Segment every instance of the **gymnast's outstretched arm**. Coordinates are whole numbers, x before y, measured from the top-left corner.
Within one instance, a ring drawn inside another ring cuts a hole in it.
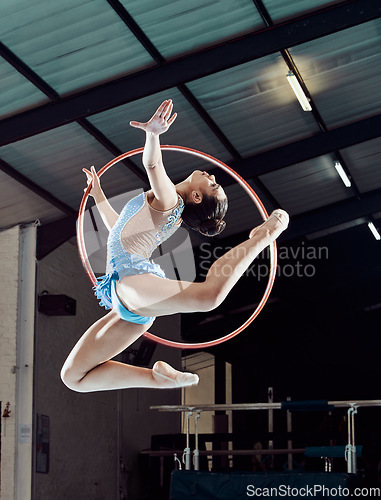
[[[90,171],[84,168],[83,170],[87,177],[87,184],[92,183],[92,187],[89,194],[93,197],[101,217],[107,229],[110,231],[118,219],[119,215],[112,207],[104,194],[100,184],[100,180],[96,173],[94,166],[92,166]]]
[[[177,114],[175,113],[171,116],[173,105],[172,100],[167,100],[162,103],[148,122],[144,123],[133,121],[129,122],[131,126],[144,130],[146,133],[146,138],[143,155],[143,164],[147,172],[154,199],[151,205],[155,208],[161,210],[167,210],[173,208],[176,204],[178,200],[176,189],[173,183],[166,173],[162,159],[159,136],[168,130],[176,118]]]

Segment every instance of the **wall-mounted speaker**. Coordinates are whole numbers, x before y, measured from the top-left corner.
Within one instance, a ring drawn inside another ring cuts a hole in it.
[[[38,307],[38,311],[46,315],[51,316],[74,316],[76,313],[76,300],[69,297],[65,295],[59,295],[43,293],[39,296]]]

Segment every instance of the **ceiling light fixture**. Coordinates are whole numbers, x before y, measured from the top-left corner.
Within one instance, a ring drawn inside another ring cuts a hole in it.
[[[296,96],[304,111],[312,111],[312,108],[310,104],[309,100],[305,94],[298,80],[291,70],[288,74],[287,79]]]
[[[370,222],[369,221],[368,226],[370,230],[374,236],[376,240],[380,240],[381,239],[381,235],[379,233],[377,229],[373,223],[374,222]]]
[[[349,178],[343,168],[340,162],[339,161],[335,161],[335,167],[342,180],[346,187],[350,187],[351,186],[351,182]]]

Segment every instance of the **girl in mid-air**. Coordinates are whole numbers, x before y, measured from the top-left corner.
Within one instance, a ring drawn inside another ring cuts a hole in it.
[[[243,273],[257,256],[285,230],[288,224],[288,214],[278,209],[261,225],[252,230],[247,240],[229,251],[213,263],[203,283],[192,283],[166,279],[163,270],[149,259],[154,250],[174,233],[181,223],[208,236],[218,235],[225,227],[224,217],[227,209],[227,196],[212,174],[197,170],[183,181],[175,185],[168,176],[163,165],[159,139],[160,135],[168,130],[176,118],[176,113],[172,114],[172,100],[166,100],[159,107],[147,124],[133,121],[129,124],[146,132],[146,138],[143,155],[143,163],[147,173],[151,189],[130,200],[119,215],[115,212],[104,195],[94,167],[90,171],[85,169],[88,184],[92,184],[90,194],[94,199],[102,219],[109,231],[107,246],[107,264],[106,275],[99,279],[95,292],[101,304],[111,311],[92,325],[79,340],[67,358],[61,372],[62,381],[70,388],[79,392],[85,392],[136,387],[157,388],[172,388],[197,384],[198,375],[178,371],[163,361],[157,361],[151,369],[129,365],[111,360],[141,336],[152,324],[156,316],[199,311],[209,311],[220,305]]]

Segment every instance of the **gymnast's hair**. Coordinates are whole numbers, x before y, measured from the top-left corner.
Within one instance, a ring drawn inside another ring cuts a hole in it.
[[[215,196],[203,194],[203,197],[201,203],[195,203],[191,201],[184,200],[185,204],[182,214],[182,219],[186,226],[207,236],[214,236],[221,233],[226,228],[226,223],[223,219],[227,211],[228,205],[227,197],[222,200]]]

